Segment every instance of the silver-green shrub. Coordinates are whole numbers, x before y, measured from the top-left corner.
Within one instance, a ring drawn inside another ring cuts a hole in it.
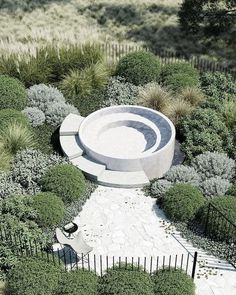
[[[0,172],[0,199],[3,198],[4,198],[13,194],[16,195],[20,195],[23,193],[23,189],[21,185],[20,184],[13,181],[11,175],[3,172]]]
[[[203,194],[208,198],[212,198],[216,196],[223,196],[230,187],[231,186],[230,182],[226,179],[222,179],[222,178],[218,176],[216,177],[212,177],[203,181],[200,186],[200,188]]]
[[[48,107],[46,111],[45,112],[46,122],[51,125],[53,126],[57,126],[60,125],[66,116],[71,113],[75,114],[79,114],[78,110],[73,106],[74,105],[58,102],[54,103],[52,103],[48,104]]]
[[[200,176],[202,180],[204,180],[208,178],[215,177],[219,176],[220,178],[230,180],[234,177],[235,173],[235,161],[229,158],[226,154],[222,153],[212,152],[206,152],[202,154],[195,157],[195,158],[192,162],[192,166],[193,166]]]
[[[150,188],[151,196],[152,196],[159,199],[160,198],[162,198],[166,192],[172,185],[172,183],[167,180],[163,179],[159,179],[152,182]]]
[[[34,127],[43,125],[45,121],[45,114],[39,109],[35,107],[27,107],[21,112],[23,113],[27,116],[30,123],[30,125]]]
[[[56,103],[61,102],[59,103],[65,102],[65,99],[63,95],[57,88],[43,84],[39,84],[33,86],[28,89],[28,97],[29,101],[28,106],[37,108],[44,112],[47,110],[48,104],[52,103]]]
[[[139,87],[127,82],[122,78],[120,77],[115,77],[111,78],[107,86],[105,91],[105,95],[106,101],[105,101],[103,106],[107,106],[120,105],[126,104],[131,105],[136,104],[136,99],[138,95],[139,91]]]
[[[181,165],[175,165],[177,166],[172,166],[169,171],[165,174],[164,178],[172,183],[188,183],[197,186],[199,185],[200,178],[198,174],[194,168],[192,167]]]
[[[40,192],[41,190],[39,182],[40,178],[44,175],[48,168],[56,164],[67,163],[67,159],[55,154],[47,155],[37,150],[31,149],[27,149],[21,151],[17,153],[13,161],[11,170],[12,174],[13,181],[18,183],[22,185],[25,190],[29,193],[35,194],[36,192]]]

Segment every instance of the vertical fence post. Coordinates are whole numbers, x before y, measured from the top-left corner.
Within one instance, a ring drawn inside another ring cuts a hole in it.
[[[193,280],[195,276],[196,267],[197,263],[197,258],[198,254],[195,250],[194,257],[193,264],[191,277],[192,277]]]

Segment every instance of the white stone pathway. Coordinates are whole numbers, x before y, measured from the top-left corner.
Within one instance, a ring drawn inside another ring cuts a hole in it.
[[[166,256],[173,255],[171,262],[173,266],[176,253],[180,258],[183,253],[185,257],[188,252],[192,254],[197,250],[199,254],[198,259],[199,263],[197,268],[195,281],[197,288],[196,295],[232,295],[236,294],[236,270],[226,262],[220,261],[214,257],[208,255],[201,250],[193,248],[192,245],[181,238],[178,232],[173,233],[169,229],[169,223],[162,211],[155,205],[155,199],[145,196],[143,192],[139,189],[122,189],[99,186],[87,201],[83,208],[82,212],[74,219],[79,225],[79,230],[82,230],[85,239],[93,248],[92,254],[113,257],[127,257],[129,262],[132,256],[133,258],[142,257],[141,258],[147,257],[147,265],[150,265],[149,257]],[[190,256],[190,264],[191,266],[192,256]],[[183,264],[186,265],[186,260]]]

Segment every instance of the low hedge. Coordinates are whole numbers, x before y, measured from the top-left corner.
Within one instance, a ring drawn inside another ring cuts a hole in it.
[[[41,179],[40,182],[44,191],[49,191],[54,193],[58,196],[62,198],[63,201],[69,203],[77,200],[81,197],[85,190],[85,178],[82,172],[77,168],[69,164],[62,164],[60,165],[56,165],[49,168],[45,174]]]
[[[125,269],[125,267],[120,268],[116,267],[113,269],[109,269],[107,273],[102,277],[99,291],[101,295],[144,295],[142,294],[149,295],[154,295],[153,289],[154,285],[151,278],[149,274],[143,271],[139,270]]]
[[[153,54],[149,52],[141,51],[129,53],[120,60],[117,67],[116,74],[118,76],[125,77],[126,81],[132,83],[136,85],[143,85],[153,81],[158,81],[160,74],[161,70],[160,63],[157,57]]]
[[[190,276],[185,273],[185,272],[178,270],[174,270],[165,269],[167,270],[158,271],[158,273],[151,278],[153,278],[154,286],[154,294],[157,295],[195,295],[195,285]]]
[[[225,219],[220,217],[221,215],[213,210],[213,212],[208,220],[207,232],[210,237],[216,240],[222,241],[229,240],[236,241],[236,231],[232,230],[234,226],[229,226],[229,223]],[[224,195],[226,196],[221,196],[210,200],[209,202],[205,203],[205,205],[199,213],[199,217],[202,221],[206,221],[209,203],[210,203],[215,207],[229,220],[236,225],[236,197],[232,196]]]
[[[22,257],[16,265],[9,273],[7,277],[6,289],[8,293],[6,294],[17,295],[49,295],[56,294],[55,291],[58,285],[61,273],[61,268],[58,266],[54,266],[53,264],[46,261],[38,258]]]
[[[34,196],[33,200],[33,207],[37,210],[38,214],[36,221],[41,227],[49,227],[57,224],[63,219],[64,215],[64,204],[60,197],[56,196],[54,193],[46,192],[44,193],[40,193]]]
[[[165,213],[166,213],[167,217],[174,221],[186,222],[190,221],[194,218],[198,211],[204,204],[205,200],[201,192],[195,187],[189,184],[175,184],[167,191],[164,197],[162,205]]]
[[[98,295],[98,287],[99,279],[97,275],[93,272],[85,270],[78,269],[73,271],[63,273],[60,280],[58,289],[56,294],[65,295]]]
[[[8,109],[10,108],[18,110],[22,110],[26,107],[27,103],[27,93],[25,88],[23,84],[18,80],[4,75],[0,75],[0,109]]]

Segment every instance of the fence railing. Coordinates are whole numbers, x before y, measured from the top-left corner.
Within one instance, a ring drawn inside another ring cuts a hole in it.
[[[206,219],[204,231],[205,235],[209,238],[217,241],[224,242],[228,244],[228,249],[226,257],[229,262],[236,268],[236,224],[235,224],[225,216],[223,212],[222,212],[212,204],[210,202],[209,204]]]
[[[99,45],[100,49],[104,52],[104,55],[112,61],[115,62],[119,61],[120,58],[127,54],[131,52],[140,51],[140,50],[151,51],[160,58],[161,64],[173,63],[181,61],[187,61],[201,72],[205,72],[208,71],[212,72],[219,71],[227,74],[231,74],[235,80],[236,78],[236,71],[231,69],[224,65],[220,63],[199,57],[200,56],[189,55],[185,55],[181,53],[168,51],[164,50],[151,50],[147,47],[143,46],[139,46],[114,43],[100,43]]]
[[[197,252],[190,254],[190,253],[166,256],[134,257],[108,256],[93,254],[83,255],[83,253],[79,254],[74,252],[69,246],[57,244],[50,245],[46,247],[41,245],[40,241],[23,239],[21,235],[8,232],[4,226],[0,226],[0,237],[1,241],[8,242],[11,248],[16,256],[31,256],[43,258],[55,265],[61,265],[66,270],[64,271],[78,269],[93,271],[102,277],[110,268],[114,269],[115,267],[122,268],[128,268],[132,270],[142,270],[150,274],[150,275],[164,269],[178,269],[183,271],[190,275],[194,280],[197,263]]]

